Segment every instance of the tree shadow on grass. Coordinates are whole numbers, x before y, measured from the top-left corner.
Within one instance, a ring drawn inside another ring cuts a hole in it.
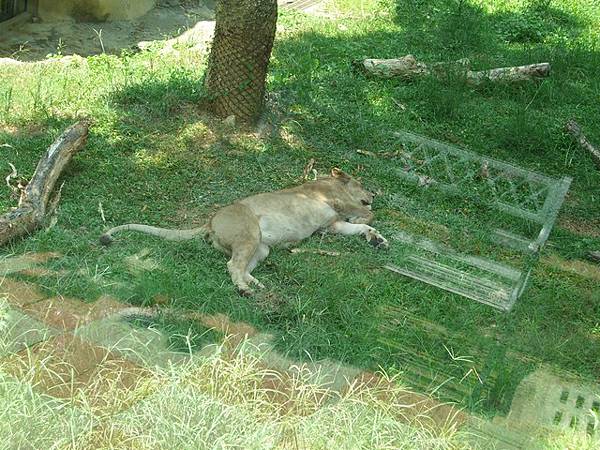
[[[503,44],[539,44],[552,37],[577,38],[585,24],[580,17],[556,7],[551,1],[533,0],[525,3],[521,9],[504,9],[500,6],[489,12],[481,5],[471,3],[467,0],[444,0],[436,2],[430,2],[419,0],[400,0],[396,2],[395,22],[406,31],[404,38],[414,53],[435,54],[442,58],[460,58],[474,55],[494,57],[501,53]]]

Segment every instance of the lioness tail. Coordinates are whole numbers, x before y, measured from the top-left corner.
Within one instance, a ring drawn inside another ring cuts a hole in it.
[[[100,236],[100,242],[104,245],[109,245],[113,240],[112,234],[122,231],[136,231],[156,236],[168,240],[176,241],[192,239],[199,235],[205,238],[208,234],[208,228],[206,225],[198,228],[182,230],[175,230],[139,224],[125,224],[112,228]]]

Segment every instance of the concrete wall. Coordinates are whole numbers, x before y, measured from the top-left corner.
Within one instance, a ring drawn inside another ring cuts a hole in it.
[[[45,21],[62,20],[73,18],[78,21],[87,22],[101,22],[115,20],[127,20],[136,18],[142,16],[155,6],[156,0],[38,0],[39,2],[37,14],[40,19]]]

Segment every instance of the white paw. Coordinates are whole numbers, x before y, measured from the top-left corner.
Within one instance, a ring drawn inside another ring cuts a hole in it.
[[[256,286],[260,289],[264,289],[266,287],[261,282],[252,276],[249,276],[248,281]]]
[[[254,296],[255,293],[253,289],[252,289],[247,285],[245,284],[241,285],[241,284],[236,286],[240,295],[244,297],[250,297]]]
[[[381,249],[389,249],[389,244],[387,240],[380,233],[374,229],[370,229],[365,235],[367,241],[376,248]]]

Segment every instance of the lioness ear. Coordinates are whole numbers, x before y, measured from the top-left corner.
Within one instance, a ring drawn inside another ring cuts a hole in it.
[[[331,171],[331,175],[332,177],[340,179],[341,181],[348,182],[351,178],[351,177],[340,169],[338,168],[333,168]]]

